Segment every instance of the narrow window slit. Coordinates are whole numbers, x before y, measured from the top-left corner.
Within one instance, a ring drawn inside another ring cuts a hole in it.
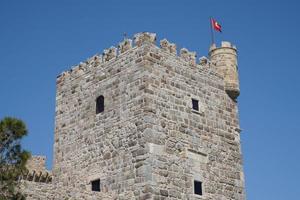
[[[199,111],[199,101],[195,99],[192,99],[192,106],[193,110]]]

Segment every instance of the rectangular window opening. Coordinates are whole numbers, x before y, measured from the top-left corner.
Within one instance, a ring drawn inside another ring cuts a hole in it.
[[[192,99],[192,106],[193,110],[199,111],[199,101],[195,99]]]
[[[100,188],[100,179],[95,180],[91,181],[92,189],[92,191],[95,191],[100,192],[101,191]]]
[[[202,182],[194,180],[194,193],[198,195],[202,195]]]
[[[97,96],[96,103],[96,114],[100,113],[104,111],[104,96],[102,95],[98,97]]]

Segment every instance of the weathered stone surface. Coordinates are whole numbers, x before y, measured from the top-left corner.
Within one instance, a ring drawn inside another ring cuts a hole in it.
[[[176,44],[172,43],[171,43],[166,39],[164,39],[160,41],[160,44],[161,48],[171,53],[172,54],[176,55],[177,53]]]
[[[108,61],[117,56],[117,48],[113,47],[108,48],[110,49],[105,49],[103,53],[103,57],[104,61]]]
[[[96,199],[107,200],[112,200],[117,198],[117,197],[113,195],[108,193],[104,193],[94,192],[88,190],[84,190],[80,188],[68,187],[60,187],[56,185],[53,184],[39,183],[28,181],[22,181],[22,189],[23,191],[26,195],[26,199],[29,200],[83,200],[92,200]]]
[[[119,46],[119,52],[120,54],[125,52],[132,48],[132,40],[130,39],[126,39],[120,43],[119,44],[118,48]]]
[[[195,66],[196,64],[196,52],[191,52],[186,49],[187,48],[182,48],[180,51],[180,57],[184,59],[183,60],[187,61],[190,65]]]
[[[140,46],[145,43],[150,43],[154,44],[156,41],[156,35],[155,33],[143,32],[142,33],[138,33],[134,35],[134,41],[137,46]]]
[[[237,51],[236,47],[229,42],[223,41],[221,45],[222,46],[217,48],[215,45],[211,45],[209,55],[211,60],[214,65],[211,67],[214,67],[216,71],[224,77],[225,87],[225,89],[228,94],[232,99],[236,100],[236,99],[239,95],[240,92],[239,87],[239,81],[237,69],[238,69],[237,64]]]
[[[43,183],[51,183],[52,181],[52,172],[47,170],[45,166],[46,157],[44,156],[32,156],[28,161],[26,165],[28,171],[23,174],[20,178],[20,179],[25,180]]]
[[[45,156],[33,156],[28,160],[27,164],[27,168],[35,171],[44,171],[46,170],[45,166],[46,158]]]
[[[203,57],[199,58],[199,64],[202,66],[206,66],[208,64],[208,60],[205,56],[201,56]]]
[[[229,77],[233,76],[236,83],[235,71],[220,73],[216,63],[204,58],[197,66],[195,53],[182,49],[178,58],[174,53],[174,46],[165,40],[161,41],[161,48],[155,45],[156,35],[149,33],[140,33],[135,36],[135,48],[122,42],[119,47],[120,51],[118,56],[115,48],[108,50],[103,56],[103,63],[98,56],[83,63],[57,78],[56,110],[53,176],[53,181],[42,183],[31,181],[24,181],[24,190],[29,199],[164,199],[201,199],[205,200],[228,199],[241,200],[245,199],[244,186],[237,103],[227,93]],[[230,63],[236,63],[235,56],[219,56],[223,52],[235,50],[226,43],[217,55],[211,55],[214,62],[218,55],[219,63],[225,63],[222,68],[231,68]],[[194,180],[201,181],[203,186],[203,196],[194,195]],[[96,114],[96,100],[102,94],[104,98],[104,111]],[[101,192],[91,192],[91,181],[100,179]],[[192,99],[198,100],[198,110],[193,109]],[[31,166],[42,166],[38,164]]]

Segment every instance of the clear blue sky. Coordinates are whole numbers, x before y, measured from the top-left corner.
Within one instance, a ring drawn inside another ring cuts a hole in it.
[[[139,0],[101,1],[91,0],[27,1],[0,0],[0,11],[0,117],[13,116],[23,119],[28,125],[29,135],[24,141],[24,146],[34,154],[42,154],[48,157],[47,166],[51,168],[54,126],[55,94],[55,79],[59,73],[112,45],[117,45],[125,31],[131,36],[137,32],[145,31],[156,32],[159,39],[166,38],[177,44],[179,48],[184,47],[197,52],[198,56],[207,55],[210,39],[209,23],[208,19],[211,14],[223,25],[223,34],[217,34],[217,41],[227,40],[236,44],[239,51],[239,66],[241,89],[239,100],[240,117],[242,132],[242,148],[243,148],[247,195],[249,200],[299,200],[300,162],[300,100],[300,63],[300,27],[299,1],[254,1],[229,1],[169,0]]]

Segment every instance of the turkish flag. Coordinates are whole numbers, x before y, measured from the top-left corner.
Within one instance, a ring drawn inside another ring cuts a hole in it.
[[[221,27],[221,26],[215,19],[211,19],[211,21],[213,28],[217,31],[222,32]]]

